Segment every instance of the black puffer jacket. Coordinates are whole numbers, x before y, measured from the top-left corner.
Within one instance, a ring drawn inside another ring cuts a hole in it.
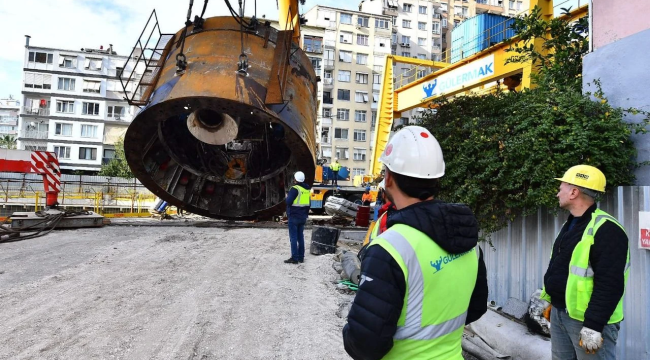
[[[607,220],[598,230],[594,237],[594,243],[591,247],[589,255],[589,262],[594,271],[594,286],[590,301],[585,312],[583,326],[601,332],[611,316],[624,293],[625,287],[624,273],[627,260],[628,248],[628,238],[625,232],[613,222]],[[580,218],[570,215],[554,242],[551,260],[544,278],[545,290],[551,297],[551,303],[555,308],[566,308],[565,298],[571,257],[576,246],[581,240],[584,232],[592,217],[593,213],[598,207],[595,203]]]
[[[360,286],[348,316],[348,322],[343,330],[344,348],[353,359],[380,359],[388,353],[393,345],[393,336],[397,329],[397,323],[400,316],[406,291],[404,275],[400,267],[388,252],[379,246],[370,246],[364,256],[361,266],[361,274],[374,280],[363,282]],[[387,222],[389,228],[396,224],[405,224],[426,234],[441,247],[452,254],[459,254],[472,249],[478,244],[478,228],[476,219],[470,209],[465,205],[449,204],[434,200],[417,203],[401,210],[390,213]],[[475,321],[486,312],[488,292],[486,270],[481,250],[477,280],[470,302],[466,324]]]

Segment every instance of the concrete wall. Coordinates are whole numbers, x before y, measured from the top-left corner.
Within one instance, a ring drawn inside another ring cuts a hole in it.
[[[609,44],[645,30],[650,29],[650,21],[648,21],[647,15],[650,11],[650,1],[646,0],[621,0],[617,1],[594,1],[593,6],[593,42],[594,50]]]
[[[650,28],[602,46],[586,56],[583,61],[583,89],[593,93],[596,89],[593,83],[593,79],[600,79],[603,90],[611,105],[625,108],[634,107],[646,111],[650,111],[650,72],[648,59],[650,59]],[[631,135],[638,151],[637,162],[650,161],[650,134],[644,135]],[[645,166],[636,170],[637,185],[650,186],[650,166]],[[646,19],[641,11],[638,16],[626,16],[625,20],[631,23],[637,23],[634,17]],[[635,122],[642,120],[642,116],[628,116],[626,121]],[[624,20],[605,28],[619,29]],[[648,0],[629,0],[630,3],[644,3]],[[594,28],[598,29],[596,16],[594,22]],[[601,11],[600,7],[594,7],[594,11]],[[650,23],[645,19],[645,26],[649,27]],[[628,0],[619,2],[622,7]]]

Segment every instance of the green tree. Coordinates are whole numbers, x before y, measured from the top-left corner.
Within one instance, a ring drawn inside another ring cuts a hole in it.
[[[557,209],[556,193],[559,183],[553,179],[560,176],[571,166],[582,163],[598,167],[606,174],[608,186],[631,185],[634,181],[633,170],[640,165],[634,161],[636,150],[629,137],[632,132],[645,132],[650,119],[638,124],[627,124],[624,120],[625,112],[637,110],[614,108],[608,104],[602,92],[595,94],[601,101],[592,101],[590,95],[581,93],[581,57],[588,48],[581,46],[585,29],[557,18],[549,22],[541,20],[538,10],[516,21],[515,27],[524,42],[542,38],[547,53],[537,53],[532,46],[511,48],[520,55],[519,62],[534,58],[539,71],[534,79],[538,87],[520,92],[502,92],[481,96],[463,96],[452,99],[443,98],[435,101],[436,111],[426,111],[419,122],[436,136],[445,154],[446,174],[441,180],[442,190],[440,197],[446,201],[466,203],[472,208],[478,219],[481,229],[487,234],[500,229],[516,216],[533,214],[541,206]],[[555,38],[547,39],[545,30],[550,28]]]
[[[17,144],[16,138],[10,135],[5,135],[0,138],[0,146],[1,148],[12,149],[16,149],[16,142]]]
[[[115,157],[108,164],[104,165],[99,173],[100,176],[106,176],[128,178],[135,178],[126,160],[124,150],[124,139],[120,138],[115,145],[115,150],[116,152]]]

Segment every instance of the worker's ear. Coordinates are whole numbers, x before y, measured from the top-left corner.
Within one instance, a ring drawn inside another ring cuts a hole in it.
[[[394,180],[390,171],[386,170],[385,172],[385,176],[384,180],[385,182],[384,189],[387,189],[388,187],[392,187],[393,185]]]

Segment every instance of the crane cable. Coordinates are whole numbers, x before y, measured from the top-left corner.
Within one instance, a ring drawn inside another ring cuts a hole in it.
[[[194,0],[190,0],[185,24],[185,28],[182,35],[180,51],[176,56],[177,64],[177,74],[183,73],[187,66],[187,61],[186,57],[183,52],[184,48],[185,41],[189,27],[192,23],[190,20],[193,4]],[[204,6],[204,11],[207,4],[207,0]]]

